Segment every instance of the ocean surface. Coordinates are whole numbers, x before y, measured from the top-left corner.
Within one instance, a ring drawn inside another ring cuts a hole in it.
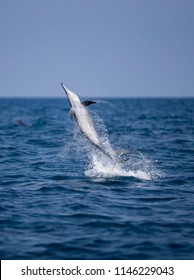
[[[0,259],[194,259],[194,99],[150,99],[110,99],[96,98],[98,104],[89,106],[90,115],[101,138],[113,149],[122,152],[120,158],[125,162],[116,164],[100,151],[93,147],[81,133],[75,123],[68,117],[69,105],[67,99],[4,98],[0,100]]]

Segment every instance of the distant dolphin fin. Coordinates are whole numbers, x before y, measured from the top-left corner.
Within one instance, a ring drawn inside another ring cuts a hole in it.
[[[97,102],[93,101],[84,101],[83,100],[82,105],[87,106],[92,105],[90,104],[95,104]]]
[[[73,109],[71,108],[69,112],[69,116],[72,120],[75,115],[75,113]]]

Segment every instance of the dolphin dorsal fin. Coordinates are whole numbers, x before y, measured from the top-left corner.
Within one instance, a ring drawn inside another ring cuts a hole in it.
[[[90,104],[95,104],[97,102],[93,101],[84,101],[83,100],[82,105],[87,106],[92,105]]]

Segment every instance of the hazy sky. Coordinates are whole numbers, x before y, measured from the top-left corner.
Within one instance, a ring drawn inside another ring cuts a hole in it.
[[[62,97],[64,93],[59,82],[64,82],[68,87],[83,96],[124,96],[128,97],[141,96],[194,96],[194,0],[183,0],[0,0],[0,96],[45,96]]]

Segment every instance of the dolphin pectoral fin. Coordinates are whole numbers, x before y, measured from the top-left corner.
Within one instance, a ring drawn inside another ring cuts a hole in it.
[[[92,105],[90,104],[95,104],[97,102],[93,101],[84,101],[83,100],[82,105],[87,106]]]
[[[73,109],[71,108],[69,112],[69,116],[72,120],[74,116],[75,118],[75,113]]]

